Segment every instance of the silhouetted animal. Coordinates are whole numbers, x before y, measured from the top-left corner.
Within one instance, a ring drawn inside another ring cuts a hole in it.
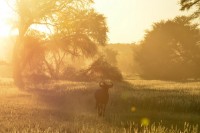
[[[108,90],[109,88],[113,87],[113,83],[111,81],[109,84],[104,81],[101,81],[99,84],[99,85],[101,88],[102,89],[98,89],[95,93],[96,106],[98,113],[99,116],[104,116],[105,114],[105,109],[109,99],[109,95]]]

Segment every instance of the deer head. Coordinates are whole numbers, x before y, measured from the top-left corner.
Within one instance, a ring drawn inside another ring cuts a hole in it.
[[[110,81],[108,82],[104,81],[100,81],[99,84],[100,87],[104,89],[104,88],[107,89],[112,88],[113,87],[113,83]]]

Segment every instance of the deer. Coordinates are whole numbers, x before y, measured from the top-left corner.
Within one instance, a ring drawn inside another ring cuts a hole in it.
[[[100,89],[98,89],[95,93],[96,107],[98,114],[98,116],[103,116],[104,118],[105,113],[105,109],[109,99],[109,95],[108,91],[110,87],[111,88],[113,87],[113,83],[111,82],[108,83],[104,81],[100,81],[102,82],[99,82]]]

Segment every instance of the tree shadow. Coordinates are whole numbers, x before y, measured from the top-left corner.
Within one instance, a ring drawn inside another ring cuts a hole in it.
[[[92,114],[95,112],[94,107],[96,106],[90,106],[92,105],[96,105],[94,104],[93,95],[94,89],[92,89],[95,85],[93,84],[88,86],[87,83],[76,83],[72,85],[70,84],[64,84],[48,85],[45,87],[38,89],[40,88],[35,87],[31,89],[28,89],[27,91],[35,96],[36,100],[37,101],[42,105],[51,110],[54,110],[55,112],[54,116],[55,115],[56,116],[56,113],[61,114],[59,115],[57,115],[58,117],[62,117],[61,115],[73,118],[79,115],[87,114],[92,113]],[[44,89],[47,88],[49,89]]]
[[[43,89],[34,88],[27,91],[33,94],[40,105],[46,107],[46,111],[49,115],[49,110],[54,119],[63,121],[70,120],[68,121],[74,120],[75,117],[78,117],[78,119],[87,123],[97,119],[101,119],[105,122],[113,126],[127,128],[130,126],[129,124],[134,122],[137,127],[140,127],[143,119],[151,121],[146,124],[154,124],[158,125],[161,124],[166,127],[171,128],[172,125],[176,126],[179,129],[183,129],[184,123],[188,122],[193,125],[199,124],[200,101],[199,93],[195,95],[191,95],[186,91],[163,89],[149,89],[147,85],[136,85],[129,82],[123,81],[125,82],[114,82],[114,87],[109,90],[110,96],[109,102],[106,108],[105,118],[98,117],[95,108],[95,104],[94,93],[97,88],[99,88],[98,83],[85,83],[76,82],[73,84],[59,84],[47,86],[43,87]]]

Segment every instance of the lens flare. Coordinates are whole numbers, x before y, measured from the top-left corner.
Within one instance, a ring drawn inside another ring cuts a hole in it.
[[[142,118],[141,121],[141,126],[148,126],[150,124],[150,120],[147,118]]]
[[[132,106],[134,107],[131,107],[131,112],[135,112],[136,111],[136,107]]]

